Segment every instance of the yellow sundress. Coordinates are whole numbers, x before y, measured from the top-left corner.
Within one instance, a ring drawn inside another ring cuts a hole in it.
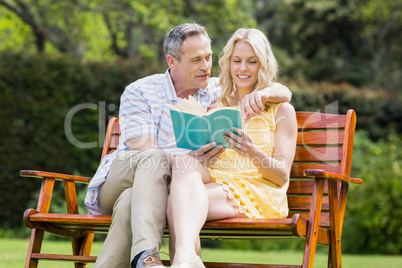
[[[262,175],[247,157],[242,157],[232,149],[228,148],[220,156],[218,160],[212,167],[208,169],[214,182],[220,184],[227,193],[233,205],[238,207],[240,212],[245,214],[250,218],[285,218],[288,214],[288,206],[286,193],[290,182],[280,187],[266,179]],[[278,110],[281,104],[271,104],[268,109],[258,116],[253,117],[247,124],[243,124],[243,128],[251,137],[256,145],[264,151],[268,156],[273,157],[275,144],[276,116]]]

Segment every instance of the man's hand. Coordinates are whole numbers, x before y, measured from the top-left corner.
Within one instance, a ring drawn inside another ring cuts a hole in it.
[[[285,86],[279,83],[272,83],[272,85],[260,90],[251,93],[244,97],[242,101],[241,108],[242,117],[245,122],[248,122],[253,116],[258,115],[264,110],[264,106],[267,101],[275,103],[284,102],[290,102],[292,94],[290,90]]]
[[[190,151],[189,155],[195,158],[206,167],[210,166],[217,161],[217,158],[224,152],[225,148],[221,145],[216,146],[216,145],[215,141],[211,143],[207,144],[196,150]]]
[[[254,116],[258,114],[259,115],[264,110],[264,106],[265,102],[269,99],[269,92],[266,91],[268,90],[258,90],[260,91],[255,91],[245,96],[242,100],[241,107],[241,111],[242,117],[245,122],[247,122]]]

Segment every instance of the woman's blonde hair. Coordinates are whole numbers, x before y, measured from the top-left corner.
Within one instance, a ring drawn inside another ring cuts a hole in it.
[[[274,56],[269,42],[265,35],[260,30],[241,28],[236,31],[228,41],[223,50],[223,56],[219,59],[220,71],[220,85],[222,89],[222,94],[218,101],[221,105],[226,106],[230,105],[230,101],[234,96],[236,88],[232,77],[230,71],[231,58],[235,44],[239,41],[243,41],[249,43],[252,47],[260,63],[257,82],[253,91],[262,89],[268,86],[275,81],[278,69],[277,61]]]

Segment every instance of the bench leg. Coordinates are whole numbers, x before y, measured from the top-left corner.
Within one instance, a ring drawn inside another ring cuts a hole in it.
[[[40,253],[43,240],[44,232],[43,230],[36,229],[32,229],[28,252],[25,264],[25,268],[37,268],[39,259],[33,259],[32,257],[32,253]]]
[[[329,251],[331,267],[336,268],[342,268],[341,249],[341,240],[340,217],[338,193],[337,181],[332,181],[328,183],[329,198],[330,204],[330,227],[331,231],[330,232],[331,238],[330,251]]]
[[[320,221],[320,217],[322,206],[322,202],[324,189],[325,181],[320,179],[314,181],[314,188],[312,196],[312,200],[309,219],[307,234],[304,254],[302,268],[308,268],[313,267],[316,248],[317,243],[318,231]]]
[[[90,256],[91,249],[93,241],[94,235],[94,233],[88,233],[82,237],[76,238],[71,238],[72,243],[73,253],[74,255],[89,256]],[[75,268],[86,268],[86,263],[75,263]]]

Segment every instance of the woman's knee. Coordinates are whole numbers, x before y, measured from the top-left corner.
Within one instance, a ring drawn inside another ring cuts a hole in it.
[[[179,155],[175,157],[174,163],[172,166],[172,174],[181,174],[193,172],[199,170],[200,166],[202,166],[202,164],[198,162],[198,160],[191,156],[187,155]]]
[[[172,167],[172,180],[184,180],[188,181],[193,180],[200,180],[204,183],[210,182],[210,178],[208,170],[196,159],[194,157],[187,155],[179,155],[181,156],[176,156],[174,165]]]

